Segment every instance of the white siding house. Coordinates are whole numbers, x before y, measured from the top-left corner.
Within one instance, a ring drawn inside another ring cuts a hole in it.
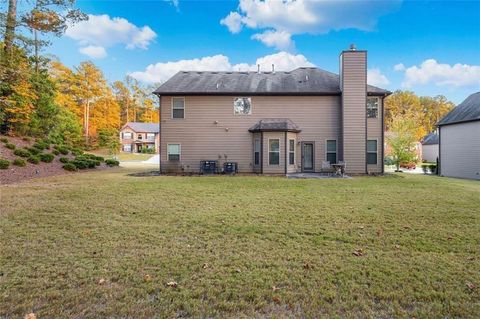
[[[438,135],[436,132],[432,132],[424,138],[421,144],[422,144],[422,161],[429,162],[436,162],[439,156],[439,148]]]
[[[445,176],[480,180],[480,91],[471,95],[449,113],[438,123],[439,129],[439,137],[440,175]]]

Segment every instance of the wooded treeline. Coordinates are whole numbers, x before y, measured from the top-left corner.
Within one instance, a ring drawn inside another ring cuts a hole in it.
[[[50,43],[44,39],[52,35],[61,36],[69,25],[88,18],[85,14],[74,8],[75,0],[40,0],[22,3],[22,10],[19,9],[19,0],[8,0],[5,12],[0,12],[0,23],[3,33],[3,40],[0,44],[0,134],[40,137],[48,137],[57,142],[76,145],[83,144],[88,147],[96,147],[109,137],[118,138],[118,129],[128,121],[159,122],[156,99],[151,93],[154,87],[145,87],[129,76],[123,81],[109,83],[100,69],[91,62],[83,62],[71,69],[57,60],[41,54],[43,48]]]

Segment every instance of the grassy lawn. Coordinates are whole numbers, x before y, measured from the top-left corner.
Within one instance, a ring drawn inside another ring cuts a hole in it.
[[[33,310],[39,318],[103,318],[246,317],[433,318],[480,318],[480,182],[408,174],[379,177],[363,177],[346,180],[291,180],[275,177],[129,177],[126,169],[120,169],[39,179],[20,184],[0,187],[0,318],[21,318]]]
[[[156,154],[133,153],[123,152],[119,152],[116,156],[119,161],[144,161],[149,159]],[[112,158],[113,156],[109,154],[108,150],[103,149],[99,149],[97,150],[93,150],[88,152],[98,156],[102,156],[106,158]]]

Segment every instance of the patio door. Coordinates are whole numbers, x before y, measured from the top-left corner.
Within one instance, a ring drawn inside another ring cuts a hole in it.
[[[314,142],[302,142],[301,156],[302,162],[302,172],[313,172],[314,170]]]

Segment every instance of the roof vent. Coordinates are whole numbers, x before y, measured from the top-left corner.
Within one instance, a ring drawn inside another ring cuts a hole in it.
[[[218,91],[219,87],[219,83],[216,83],[216,88]]]
[[[272,74],[275,74],[275,66],[276,65],[272,64]]]
[[[260,64],[257,64],[257,73],[260,74]]]
[[[350,46],[350,51],[356,51],[356,45],[352,43]]]

